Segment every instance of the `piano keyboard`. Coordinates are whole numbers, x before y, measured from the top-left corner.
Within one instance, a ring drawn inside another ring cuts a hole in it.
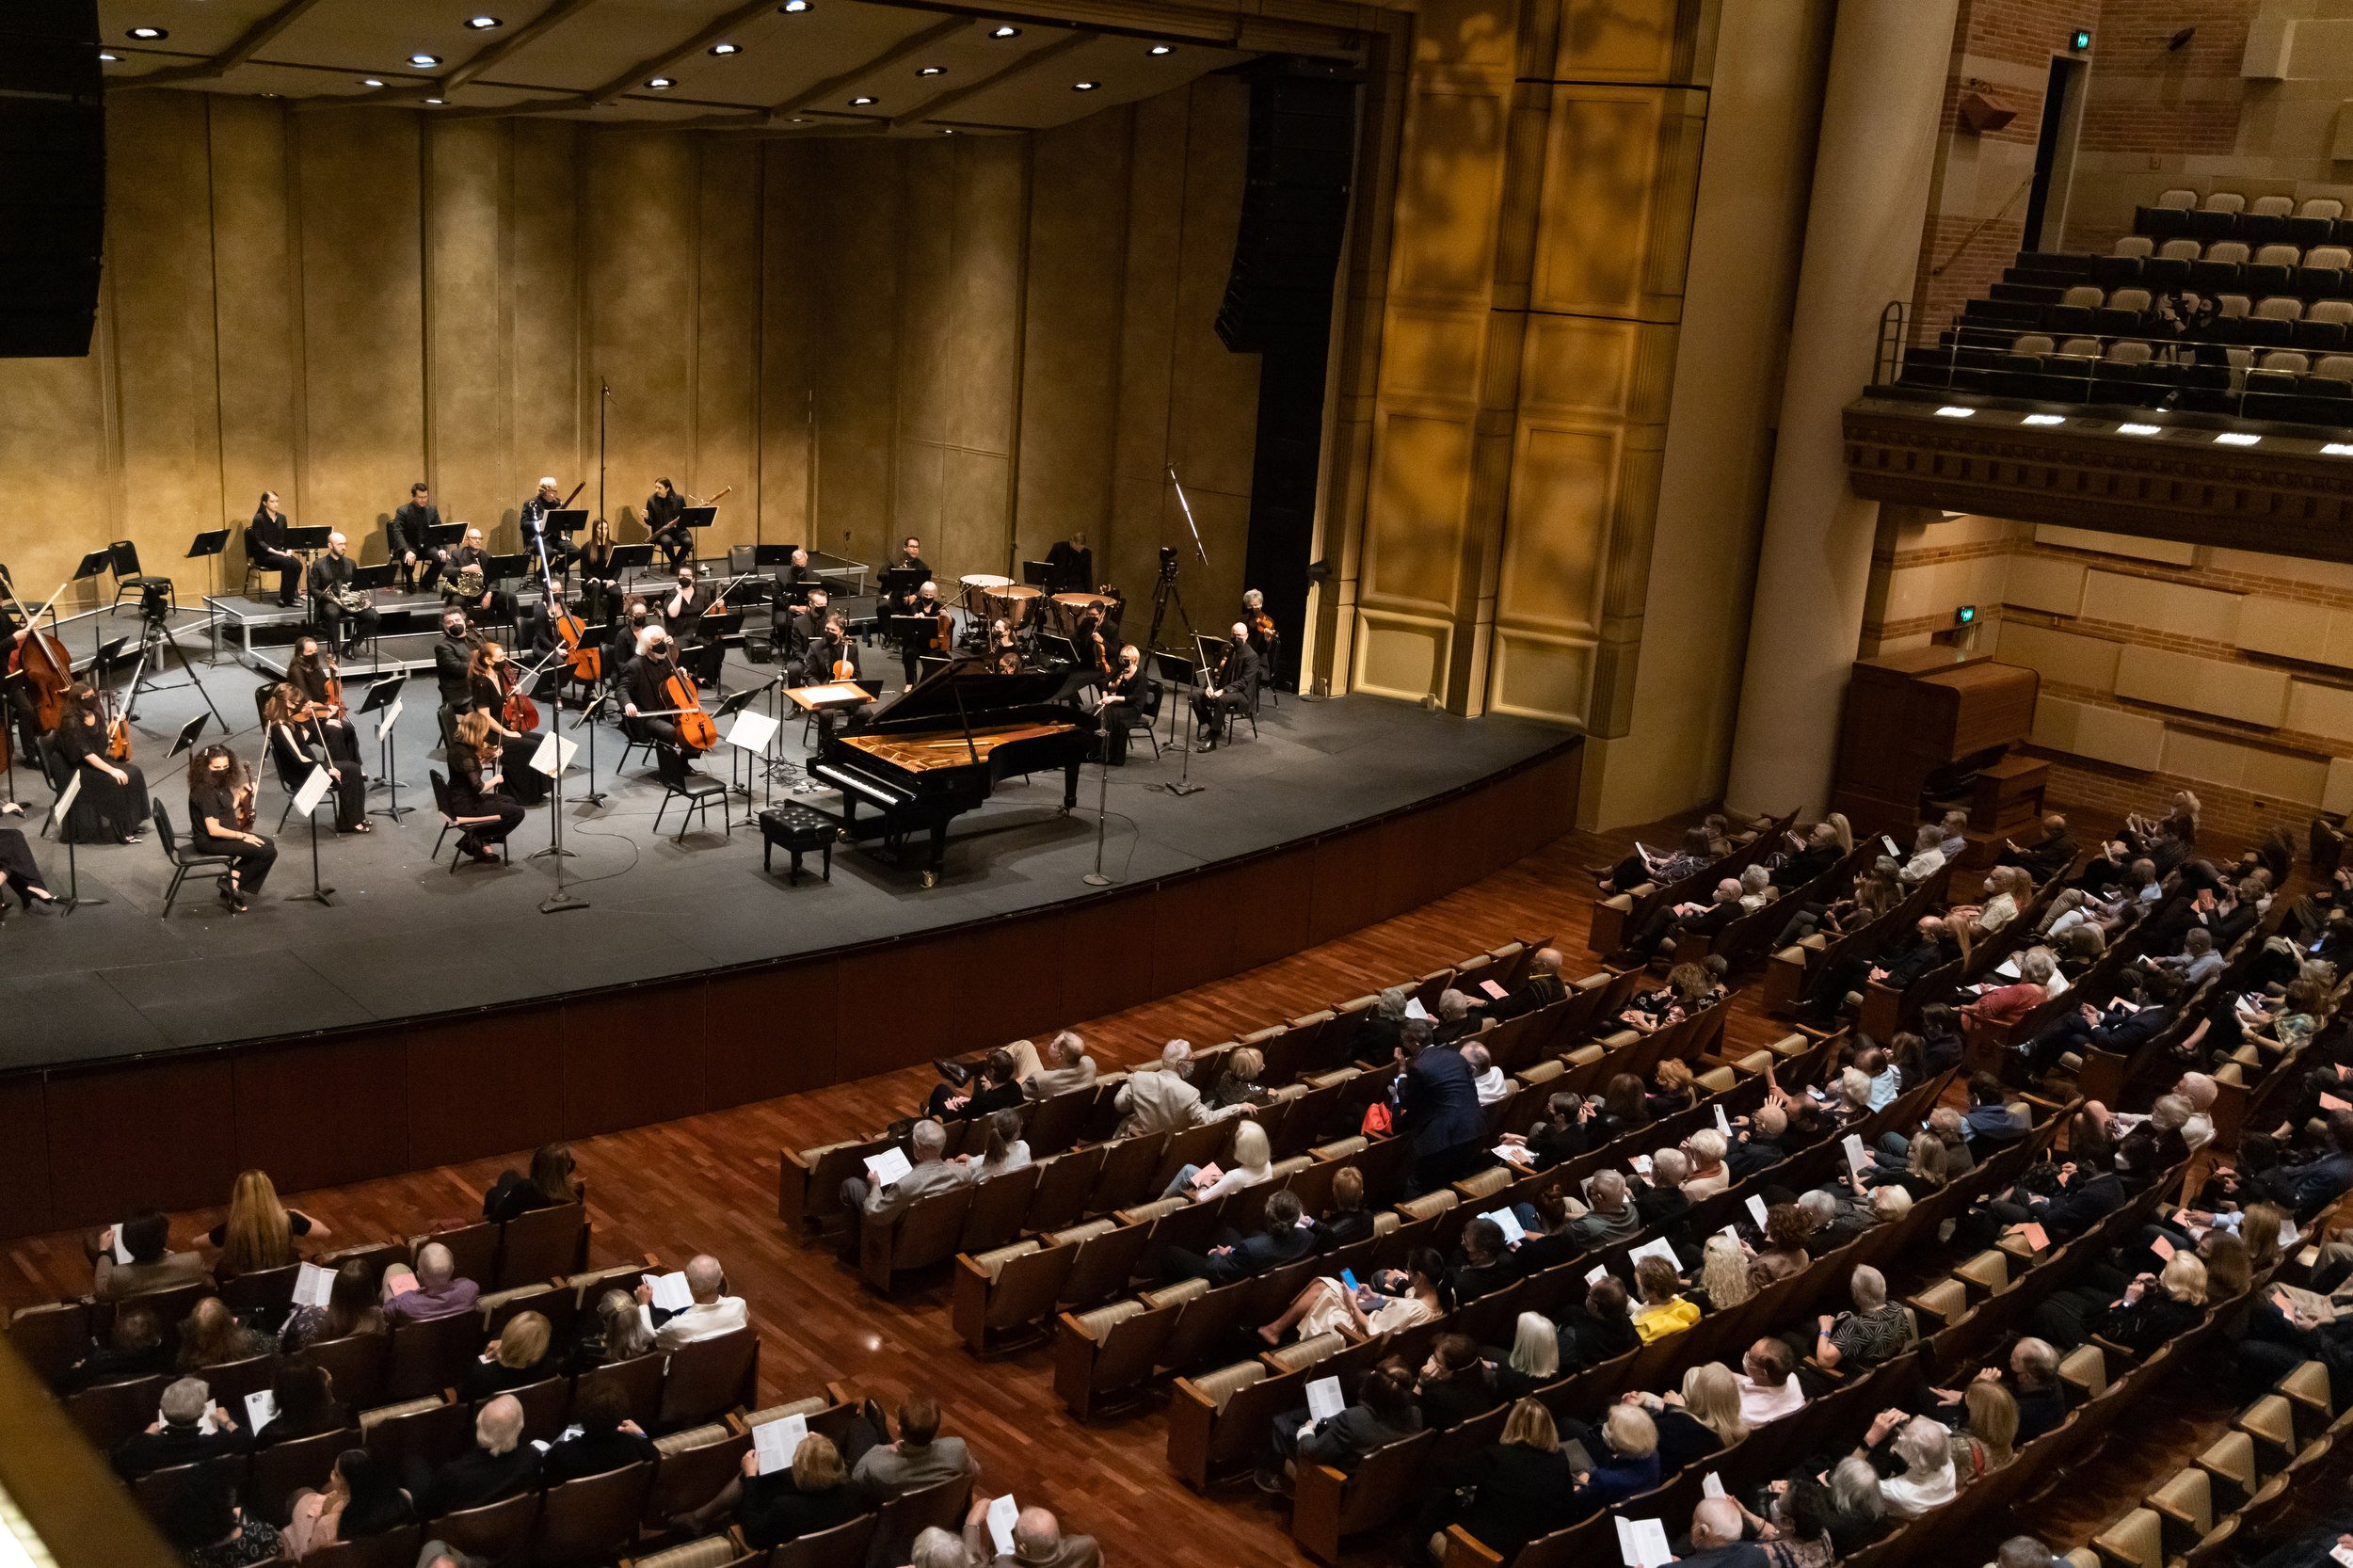
[[[887,808],[904,807],[913,798],[907,793],[890,789],[862,776],[843,771],[823,761],[809,765],[808,772]]]

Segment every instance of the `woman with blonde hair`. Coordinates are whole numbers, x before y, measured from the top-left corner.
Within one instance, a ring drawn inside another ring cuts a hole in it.
[[[1741,1416],[1738,1387],[1734,1373],[1721,1363],[1697,1364],[1686,1370],[1679,1392],[1662,1396],[1632,1391],[1622,1396],[1622,1402],[1643,1408],[1653,1418],[1662,1480],[1695,1463],[1712,1458],[1746,1438],[1749,1432]]]
[[[1970,1462],[1969,1473],[1960,1478],[1964,1483],[2009,1464],[2014,1458],[2020,1415],[2013,1396],[1998,1380],[1981,1378],[1971,1381],[1963,1395]]]
[[[634,1359],[653,1351],[653,1339],[632,1293],[616,1288],[603,1292],[598,1300],[594,1313],[579,1320],[570,1362],[572,1371],[581,1372]]]
[[[1553,1320],[1539,1312],[1528,1311],[1518,1315],[1513,1345],[1507,1353],[1492,1353],[1485,1358],[1495,1363],[1497,1387],[1506,1398],[1522,1398],[1557,1380],[1560,1375],[1560,1352],[1559,1331]]]
[[[330,1235],[328,1228],[312,1217],[282,1205],[267,1174],[258,1169],[247,1169],[236,1177],[226,1219],[209,1233],[206,1240],[219,1251],[215,1272],[222,1277],[285,1267],[299,1261],[292,1238]]]
[[[1522,1399],[1511,1408],[1498,1441],[1470,1457],[1449,1473],[1416,1523],[1412,1538],[1423,1543],[1433,1563],[1445,1560],[1448,1528],[1457,1526],[1508,1560],[1531,1541],[1573,1522],[1577,1515],[1568,1501],[1574,1483],[1550,1410],[1535,1399]]]
[[[1191,1191],[1192,1199],[1196,1205],[1215,1201],[1234,1192],[1264,1183],[1273,1177],[1271,1147],[1265,1128],[1256,1121],[1244,1119],[1236,1126],[1231,1142],[1228,1164],[1203,1181],[1206,1168],[1189,1162],[1182,1166],[1161,1195],[1171,1199]]]
[[[1697,1289],[1706,1297],[1708,1310],[1720,1312],[1743,1304],[1756,1293],[1751,1261],[1741,1244],[1721,1231],[1708,1237],[1704,1248],[1702,1261],[1694,1283]]]
[[[504,1323],[498,1337],[486,1346],[481,1361],[468,1369],[465,1390],[468,1400],[481,1401],[559,1375],[561,1369],[552,1351],[552,1327],[548,1319],[536,1311],[523,1311]]]

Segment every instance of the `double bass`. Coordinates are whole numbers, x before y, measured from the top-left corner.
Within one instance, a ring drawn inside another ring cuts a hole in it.
[[[73,682],[70,654],[56,637],[39,631],[40,621],[71,584],[63,584],[40,612],[28,613],[14,592],[12,580],[5,568],[0,568],[0,591],[4,591],[11,610],[28,631],[11,659],[27,685],[40,730],[53,733],[64,718],[67,693]],[[6,724],[0,722],[0,767],[10,764],[9,739]]]

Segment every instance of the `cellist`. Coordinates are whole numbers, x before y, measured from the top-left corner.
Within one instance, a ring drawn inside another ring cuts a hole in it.
[[[667,692],[668,682],[679,671],[675,659],[675,646],[669,632],[658,623],[648,624],[637,638],[637,654],[623,667],[621,678],[626,726],[632,738],[646,740],[668,751],[680,747],[679,729]]]
[[[546,797],[547,779],[528,766],[542,739],[507,723],[507,699],[516,688],[517,672],[500,643],[486,639],[474,649],[469,662],[468,680],[471,712],[488,714],[488,735],[500,745],[506,792],[525,807],[536,806]]]

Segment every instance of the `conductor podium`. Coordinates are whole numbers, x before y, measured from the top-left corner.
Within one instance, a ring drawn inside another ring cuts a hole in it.
[[[1970,837],[1978,842],[1999,838],[2040,809],[2042,763],[2007,754],[2031,732],[2040,680],[2034,669],[1996,663],[1986,655],[1938,646],[1860,660],[1854,664],[1846,703],[1831,806],[1848,816],[1857,836],[1885,833],[1908,853],[1914,825],[1929,814],[1958,807],[1971,811]]]

